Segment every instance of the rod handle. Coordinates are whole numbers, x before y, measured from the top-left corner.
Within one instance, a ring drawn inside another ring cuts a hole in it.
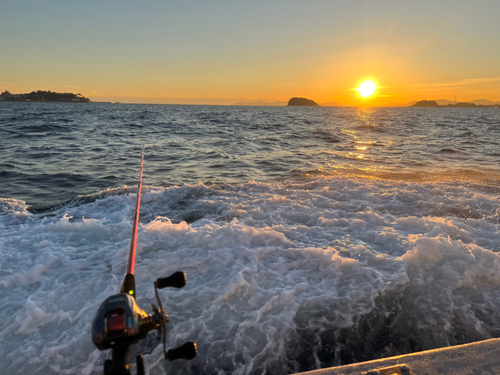
[[[135,276],[132,274],[128,273],[125,277],[123,284],[122,283],[121,293],[124,293],[130,295],[135,299],[136,286],[135,285]]]

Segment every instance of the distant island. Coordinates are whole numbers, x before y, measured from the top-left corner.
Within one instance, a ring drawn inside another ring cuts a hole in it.
[[[89,98],[85,98],[82,94],[64,93],[60,93],[49,91],[44,91],[38,90],[30,93],[20,94],[12,94],[8,91],[4,91],[0,96],[0,101],[32,102],[70,102],[89,103],[91,102]]]
[[[409,106],[410,107],[437,107],[448,108],[452,107],[457,108],[500,108],[499,104],[486,105],[480,104],[478,105],[474,103],[463,102],[459,102],[454,104],[453,103],[449,103],[446,105],[439,105],[436,101],[432,100],[421,100],[423,101],[419,101],[414,104]]]
[[[294,97],[290,99],[287,105],[288,106],[319,106],[317,103],[312,100],[311,100],[304,98]]]

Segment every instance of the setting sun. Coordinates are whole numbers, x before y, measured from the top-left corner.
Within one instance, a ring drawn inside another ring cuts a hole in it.
[[[373,95],[377,88],[376,84],[371,80],[367,80],[363,82],[362,82],[358,88],[356,89],[363,98],[367,98]]]

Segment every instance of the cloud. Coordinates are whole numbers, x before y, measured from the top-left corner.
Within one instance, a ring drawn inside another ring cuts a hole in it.
[[[474,79],[468,79],[464,80],[467,82],[476,83],[485,83],[500,82],[500,78],[478,78]]]
[[[493,83],[500,82],[500,77],[493,77],[491,78],[473,78],[465,79],[458,81],[454,82],[434,83],[422,84],[416,85],[419,87],[456,87],[473,85],[484,84],[488,84]]]

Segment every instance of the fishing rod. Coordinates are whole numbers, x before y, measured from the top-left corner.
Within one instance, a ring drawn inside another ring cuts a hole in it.
[[[143,172],[144,160],[144,148],[141,159],[140,177],[138,184],[138,189],[135,209],[134,211],[133,226],[130,245],[127,269],[127,272],[122,286],[121,293],[127,293],[135,298],[135,279],[134,275],[135,267],[136,250],[138,226],[139,222],[140,207],[142,187]]]
[[[100,306],[92,324],[92,339],[97,348],[102,351],[112,349],[112,358],[104,361],[104,375],[130,375],[130,366],[129,353],[130,347],[146,337],[151,330],[158,330],[158,339],[162,338],[164,359],[171,361],[178,359],[193,359],[197,354],[197,347],[195,343],[190,341],[175,349],[166,350],[166,325],[170,320],[164,310],[157,290],[168,287],[183,288],[187,282],[185,273],[178,271],[167,277],[158,279],[154,282],[155,294],[159,306],[152,304],[153,313],[149,315],[136,304],[135,269],[135,264],[142,184],[144,160],[144,147],[143,149],[136,204],[134,212],[133,225],[126,274],[119,294],[108,297]],[[145,375],[143,354],[136,356],[137,375]]]

